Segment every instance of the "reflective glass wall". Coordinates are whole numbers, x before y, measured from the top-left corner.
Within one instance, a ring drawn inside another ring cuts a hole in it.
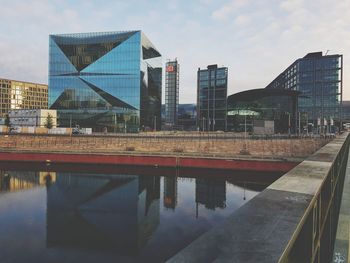
[[[95,131],[126,132],[137,132],[142,127],[160,127],[160,118],[161,78],[162,74],[161,55],[141,31],[86,33],[55,35],[51,35],[49,39],[50,48],[49,65],[49,107],[58,110],[58,118],[59,126],[64,127],[76,126],[85,127],[91,127]]]
[[[176,125],[177,123],[178,108],[179,100],[179,65],[176,59],[173,61],[169,61],[166,63],[165,82],[165,119],[166,123],[172,125]]]
[[[298,92],[294,92],[285,90],[275,90],[271,91],[264,89],[256,89],[242,92],[229,96],[227,100],[227,131],[244,132],[253,132],[254,121],[262,120],[267,121],[274,121],[274,129],[275,133],[294,133],[296,124],[296,107],[298,95]]]
[[[342,118],[341,106],[342,102],[342,55],[322,55],[322,52],[308,53],[304,58],[298,59],[265,88],[276,88],[296,90],[301,92],[301,95],[298,101],[298,109],[302,114],[306,114],[309,120],[313,123],[315,127],[326,120],[328,123],[332,120],[339,124]]]
[[[219,130],[224,131],[226,130],[226,112],[227,90],[228,68],[224,67],[218,68],[217,65],[209,65],[205,70],[198,69],[197,76],[197,126],[203,131],[215,131]]]

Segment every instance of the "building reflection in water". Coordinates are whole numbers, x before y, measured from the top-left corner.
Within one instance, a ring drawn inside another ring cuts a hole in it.
[[[0,192],[12,192],[21,190],[30,189],[37,186],[45,185],[49,182],[55,182],[56,178],[56,172],[28,171],[0,171]]]
[[[152,176],[108,175],[98,174],[94,175],[80,174],[58,173],[56,181],[47,187],[47,247],[58,246],[104,249],[126,255],[134,254],[145,245],[159,224],[160,176]]]
[[[196,191],[195,189],[196,205],[200,204],[204,205],[208,209],[215,210],[215,208],[226,208],[226,180],[219,178],[207,178],[197,178],[196,181]]]
[[[16,191],[46,185],[47,195],[47,204],[46,241],[47,247],[80,249],[102,250],[126,256],[142,255],[149,247],[141,251],[147,245],[159,247],[159,233],[174,234],[171,230],[164,231],[164,225],[173,223],[165,222],[159,227],[161,218],[160,209],[160,181],[163,177],[163,205],[166,209],[161,213],[169,213],[189,223],[191,219],[186,219],[183,213],[187,211],[194,208],[193,203],[195,194],[196,214],[198,218],[198,206],[202,205],[209,210],[209,215],[218,208],[225,209],[227,201],[229,209],[232,190],[231,184],[235,186],[235,191],[242,191],[242,198],[245,199],[245,190],[258,192],[265,188],[265,185],[257,184],[221,177],[211,177],[202,175],[186,176],[170,176],[97,174],[88,173],[17,171],[0,171],[0,191]],[[188,192],[188,189],[195,189],[195,192]],[[219,214],[223,211],[215,211]]]
[[[163,201],[163,205],[165,208],[175,210],[177,203],[177,183],[178,177],[176,176],[172,176],[170,177],[164,177],[164,190]]]

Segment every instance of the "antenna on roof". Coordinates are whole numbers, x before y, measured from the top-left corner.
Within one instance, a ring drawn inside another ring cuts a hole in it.
[[[327,50],[325,54],[325,57],[327,55],[330,50]]]

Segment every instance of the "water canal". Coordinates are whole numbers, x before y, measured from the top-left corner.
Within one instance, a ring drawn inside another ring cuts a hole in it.
[[[0,163],[0,262],[162,262],[168,259],[212,227],[221,223],[238,208],[247,202],[282,174],[273,174],[224,171],[160,169],[129,167],[61,165],[53,166],[18,163]]]

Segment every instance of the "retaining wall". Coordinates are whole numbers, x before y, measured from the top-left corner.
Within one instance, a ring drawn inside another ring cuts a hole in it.
[[[122,152],[173,153],[206,154],[221,156],[228,156],[247,155],[261,157],[306,157],[313,153],[329,141],[329,139],[321,138],[278,139],[265,139],[259,140],[253,139],[233,138],[202,137],[152,136],[144,137],[140,136],[124,137],[116,137],[102,136],[98,137],[82,136],[48,136],[42,135],[38,136],[26,135],[2,135],[0,141],[0,149],[34,150],[48,151],[53,150],[57,151],[80,152]]]

